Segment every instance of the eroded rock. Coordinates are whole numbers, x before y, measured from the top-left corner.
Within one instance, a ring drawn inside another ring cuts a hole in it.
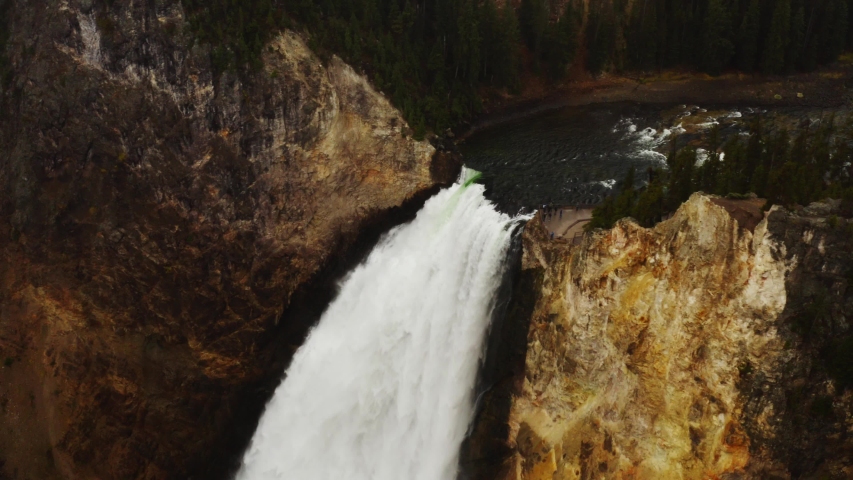
[[[798,478],[803,475],[850,476],[853,460],[847,435],[853,396],[844,390],[826,350],[849,336],[848,314],[853,295],[850,283],[853,266],[853,221],[835,218],[831,227],[821,216],[839,212],[839,202],[816,204],[795,214],[775,206],[760,223],[744,212],[752,207],[696,194],[669,220],[647,230],[628,220],[620,221],[612,230],[593,233],[578,247],[551,241],[535,219],[526,227],[520,280],[513,302],[536,302],[509,320],[529,322],[524,367],[506,367],[507,378],[486,395],[485,406],[464,451],[463,466],[471,478],[536,479]]]
[[[408,126],[397,111],[358,74],[336,57],[324,65],[294,32],[281,33],[263,51],[263,70],[246,75],[214,74],[206,47],[192,44],[182,33],[185,21],[179,1],[115,1],[108,9],[98,2],[33,0],[13,2],[8,53],[16,74],[3,99],[0,127],[0,361],[7,361],[0,373],[0,478],[224,478],[246,431],[235,431],[235,423],[250,423],[265,388],[276,380],[311,320],[284,315],[293,295],[345,258],[366,231],[385,223],[390,213],[417,205],[440,183],[452,181],[459,164],[443,155],[438,169],[432,163],[434,147],[407,137]]]

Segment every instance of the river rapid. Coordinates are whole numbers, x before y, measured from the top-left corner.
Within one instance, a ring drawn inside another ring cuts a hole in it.
[[[632,166],[636,171],[636,187],[646,182],[648,168],[666,168],[666,159],[673,142],[676,148],[692,145],[697,148],[700,160],[707,157],[708,137],[715,125],[719,130],[722,141],[734,135],[748,135],[749,124],[759,116],[767,134],[782,126],[790,129],[805,123],[813,124],[829,117],[828,111],[798,107],[775,108],[771,111],[747,106],[680,105],[656,105],[625,103],[610,103],[576,107],[569,107],[495,126],[472,135],[459,144],[467,165],[483,172],[483,181],[487,188],[487,196],[505,210],[533,209],[546,205],[596,205],[615,190]]]

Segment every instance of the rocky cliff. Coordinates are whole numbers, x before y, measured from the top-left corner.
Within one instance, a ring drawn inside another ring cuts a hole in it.
[[[0,478],[219,478],[226,475],[255,421],[270,384],[274,384],[323,300],[304,292],[323,285],[379,231],[424,200],[437,184],[453,180],[456,164],[428,144],[410,139],[404,119],[358,74],[335,57],[323,64],[294,33],[281,33],[263,50],[263,70],[246,74],[213,73],[208,46],[194,44],[184,33],[184,17],[179,1],[14,0],[7,13],[10,35],[5,52],[14,73],[0,103],[0,368]]]
[[[853,391],[853,332],[849,329],[853,304],[853,222],[850,211],[837,202],[817,204],[792,212],[776,206],[764,217],[754,202],[739,202],[696,194],[669,220],[647,230],[626,219],[610,231],[595,231],[579,247],[551,241],[535,219],[524,233],[524,253],[507,322],[521,329],[522,341],[506,334],[491,375],[497,380],[483,398],[482,407],[463,453],[463,467],[470,478],[518,480],[559,479],[850,478],[853,473]]]

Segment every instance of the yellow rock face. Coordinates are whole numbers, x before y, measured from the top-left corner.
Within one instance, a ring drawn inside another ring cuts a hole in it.
[[[786,304],[785,277],[784,247],[769,239],[764,221],[753,232],[739,227],[737,222],[710,198],[697,193],[673,217],[651,230],[625,220],[609,231],[595,233],[579,247],[560,246],[530,239],[542,235],[533,224],[527,228],[523,268],[544,268],[544,285],[530,324],[523,391],[513,399],[510,416],[510,443],[516,452],[514,469],[508,469],[506,480],[573,479],[579,478],[658,479],[715,478],[726,473],[742,471],[749,461],[749,438],[737,421],[742,406],[737,387],[742,365],[770,366],[784,348],[773,323]]]

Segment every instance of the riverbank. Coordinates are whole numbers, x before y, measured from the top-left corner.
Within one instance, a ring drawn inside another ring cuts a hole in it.
[[[620,102],[632,102],[654,104],[681,103],[727,105],[745,105],[757,107],[775,107],[798,106],[816,108],[837,109],[848,103],[848,83],[853,77],[853,54],[843,56],[837,63],[814,72],[770,77],[730,73],[715,77],[700,73],[678,70],[665,71],[655,75],[603,75],[597,79],[583,79],[565,83],[550,89],[536,84],[527,87],[518,95],[510,96],[497,92],[485,93],[484,113],[457,136],[457,141],[462,141],[476,133],[496,126],[567,107]]]

